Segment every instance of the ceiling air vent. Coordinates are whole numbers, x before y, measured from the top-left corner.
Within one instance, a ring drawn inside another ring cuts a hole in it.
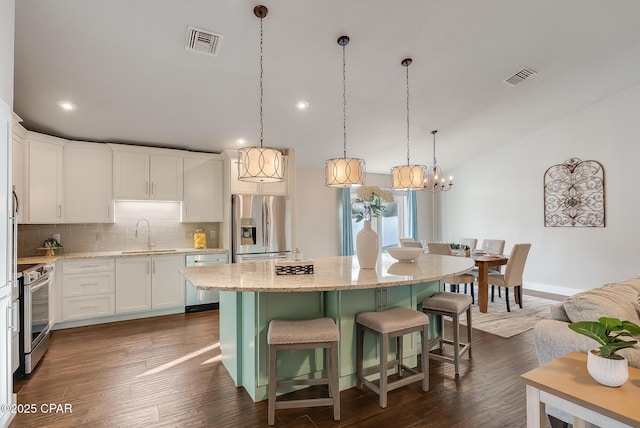
[[[503,81],[513,86],[515,86],[523,82],[537,73],[536,71],[528,68],[524,68],[519,71],[512,76]]]
[[[213,33],[213,32],[189,26],[187,31],[186,50],[200,53],[215,56],[218,51],[222,35]]]

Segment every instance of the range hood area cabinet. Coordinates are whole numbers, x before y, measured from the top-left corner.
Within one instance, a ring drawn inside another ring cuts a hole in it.
[[[114,199],[119,200],[148,200],[181,201],[183,196],[183,159],[181,151],[169,149],[161,149],[113,144],[109,144],[114,152]]]
[[[224,218],[223,201],[223,162],[218,154],[186,154],[184,158],[184,188],[182,208],[182,222],[223,222]]]

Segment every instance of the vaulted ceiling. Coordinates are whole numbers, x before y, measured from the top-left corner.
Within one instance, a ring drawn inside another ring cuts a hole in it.
[[[439,164],[450,167],[490,151],[567,116],[640,81],[640,3],[636,0],[429,0],[281,0],[263,2],[270,10],[264,21],[264,145],[282,148],[295,147],[299,166],[323,167],[325,159],[343,156],[342,50],[335,41],[344,33],[352,39],[346,48],[347,155],[366,159],[369,172],[389,172],[389,167],[406,162],[406,82],[401,60],[410,56],[410,134],[412,163],[432,163],[431,129],[438,129],[437,152]],[[240,0],[47,0],[17,0],[16,5],[15,72],[15,110],[28,129],[77,140],[130,143],[211,151],[239,148],[236,139],[245,138],[249,145],[259,144],[259,56],[260,22],[252,12],[257,3]],[[222,34],[216,57],[184,50],[188,25]],[[515,87],[503,81],[526,66],[538,73]],[[55,103],[69,99],[78,106],[72,113],[63,112]],[[297,100],[308,100],[309,108],[303,112],[294,108]]]

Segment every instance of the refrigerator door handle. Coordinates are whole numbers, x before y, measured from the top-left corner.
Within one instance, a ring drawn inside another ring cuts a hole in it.
[[[262,201],[262,228],[263,240],[262,244],[265,249],[269,248],[269,234],[268,227],[269,223],[268,218],[269,214],[267,198],[265,196]]]

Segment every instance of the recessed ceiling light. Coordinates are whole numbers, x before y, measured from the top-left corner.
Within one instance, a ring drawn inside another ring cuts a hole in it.
[[[306,101],[302,100],[298,101],[297,101],[295,105],[297,109],[303,111],[309,108],[309,103]]]
[[[74,103],[69,101],[61,100],[62,101],[58,101],[57,104],[59,107],[65,111],[72,111],[76,109],[77,107]]]
[[[239,138],[235,140],[236,143],[242,145],[246,143],[246,140],[242,138]]]

